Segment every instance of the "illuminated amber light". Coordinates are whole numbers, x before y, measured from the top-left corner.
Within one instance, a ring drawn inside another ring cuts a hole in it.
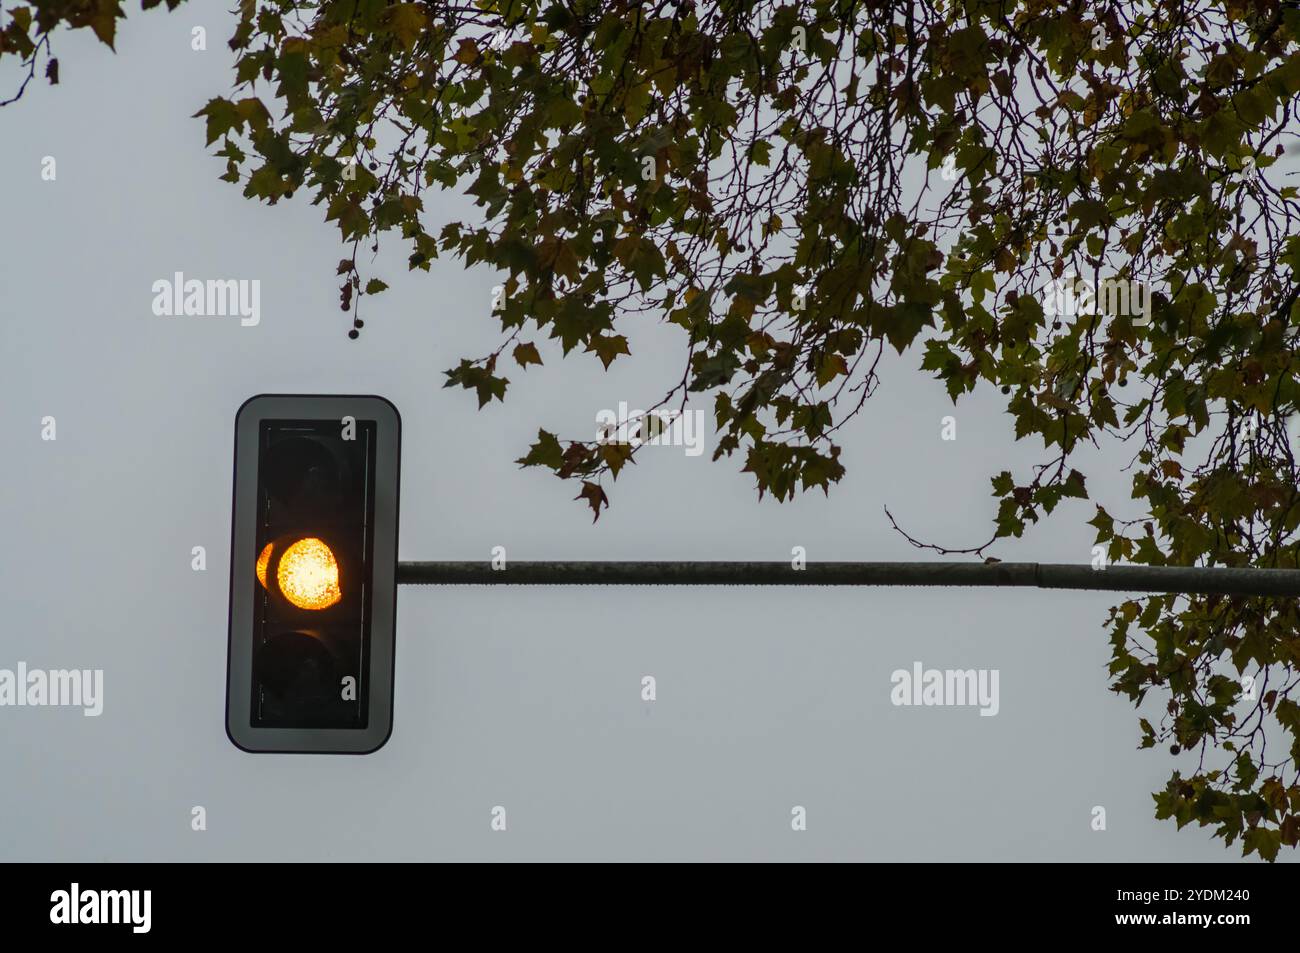
[[[273,543],[268,543],[262,550],[257,559],[255,568],[257,577],[263,588],[266,588],[266,575],[273,547]]]
[[[280,590],[291,604],[300,608],[317,610],[328,608],[341,600],[338,562],[327,544],[318,538],[310,537],[295,542],[286,549],[280,560],[276,576]]]

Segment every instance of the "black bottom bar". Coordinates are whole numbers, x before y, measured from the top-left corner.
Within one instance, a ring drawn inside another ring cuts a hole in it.
[[[351,948],[356,940],[375,947],[378,938],[460,922],[488,921],[495,936],[516,925],[536,936],[610,933],[600,920],[626,928],[644,908],[645,889],[661,883],[663,873],[622,866],[617,876],[570,867],[546,874],[579,885],[591,907],[582,911],[582,926],[558,918],[554,891],[536,890],[536,872],[465,867],[432,894],[426,876],[406,865],[254,865],[242,864],[56,864],[17,868],[0,904],[6,941],[39,937],[40,949],[115,947],[152,940],[176,950],[176,940],[224,941],[297,950]],[[752,890],[770,908],[761,915],[708,903],[709,886],[690,882],[708,871],[674,871],[684,882],[680,900],[657,907],[654,928],[723,926],[733,941],[736,933],[790,932],[805,946],[813,933],[842,941],[846,928],[863,936],[903,930],[923,950],[955,938],[958,949],[981,949],[1040,935],[1046,940],[1129,933],[1161,949],[1188,948],[1225,949],[1292,934],[1295,885],[1283,867],[1229,863],[1209,865],[1030,864],[872,865],[873,870],[753,871],[746,865],[727,870],[732,890]],[[74,896],[78,910],[75,924],[69,914]],[[484,856],[505,856],[500,846]]]

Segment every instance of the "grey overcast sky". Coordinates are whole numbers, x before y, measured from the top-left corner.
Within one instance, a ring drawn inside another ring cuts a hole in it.
[[[612,488],[613,508],[594,526],[559,480],[514,466],[541,425],[563,434],[592,434],[599,410],[653,403],[680,374],[681,332],[647,317],[632,335],[632,354],[606,375],[590,354],[514,374],[507,402],[476,411],[472,394],[441,389],[442,369],[497,342],[489,312],[494,273],[439,260],[430,274],[405,272],[405,251],[391,240],[372,266],[392,290],[368,302],[366,331],[350,342],[333,275],[342,249],[320,210],[299,199],[272,209],[245,201],[205,150],[197,108],[229,87],[231,18],[217,4],[189,3],[173,14],[133,12],[120,28],[116,56],[84,34],[61,37],[62,85],[38,85],[0,116],[0,424],[5,476],[0,506],[0,667],[104,669],[104,711],[97,719],[68,708],[0,707],[0,860],[453,859],[1234,860],[1238,849],[1154,819],[1151,792],[1195,756],[1136,751],[1138,713],[1107,689],[1106,594],[933,590],[401,589],[398,602],[395,728],[388,745],[369,757],[254,756],[235,749],[223,732],[233,423],[238,406],[254,393],[379,393],[397,405],[404,419],[400,558],[485,560],[497,544],[513,559],[788,559],[798,545],[814,560],[926,558],[889,529],[885,504],[913,535],[956,546],[983,541],[994,513],[989,476],[1036,460],[1035,447],[1016,445],[997,394],[978,392],[955,408],[912,353],[885,360],[882,388],[844,435],[847,476],[829,495],[760,503],[739,463],[687,456],[677,447],[649,448]],[[1000,711],[892,706],[890,674],[917,662],[928,668],[999,670]],[[154,316],[152,283],[180,271],[188,277],[260,280],[262,319]],[[1004,560],[1089,561],[1091,504],[1065,503],[1049,523],[991,551]],[[1089,489],[1119,513],[1128,497],[1122,450],[1088,460]],[[465,209],[462,199],[446,195],[430,203],[435,220]],[[207,28],[208,51],[191,51],[191,28]],[[941,441],[941,417],[956,416],[957,440]],[[207,571],[191,571],[191,547],[206,547]],[[656,677],[657,700],[641,701],[642,676]],[[491,831],[490,811],[507,808],[508,830]],[[191,831],[192,807],[206,808],[207,831]],[[807,831],[791,830],[792,807],[806,808]],[[57,440],[40,439],[45,416],[57,419]],[[1106,831],[1091,829],[1094,806],[1106,808]],[[56,180],[41,180],[44,157],[56,159]]]

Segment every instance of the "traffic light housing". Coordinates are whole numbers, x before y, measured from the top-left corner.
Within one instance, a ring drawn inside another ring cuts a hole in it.
[[[252,752],[369,753],[386,743],[392,728],[398,507],[400,464],[400,416],[392,403],[375,396],[259,395],[244,403],[236,416],[226,719],[228,736],[237,747]]]

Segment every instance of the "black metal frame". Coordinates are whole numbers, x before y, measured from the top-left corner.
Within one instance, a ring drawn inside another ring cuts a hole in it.
[[[395,657],[396,580],[400,478],[401,416],[386,398],[372,396],[296,395],[258,395],[243,403],[236,416],[232,514],[230,607],[227,664],[226,731],[233,744],[246,751],[261,753],[369,753],[383,746],[392,732]],[[258,437],[261,421],[280,419],[341,419],[345,416],[376,421],[374,538],[370,597],[369,712],[367,728],[283,728],[253,727],[249,713],[252,687],[254,569],[256,557]]]

